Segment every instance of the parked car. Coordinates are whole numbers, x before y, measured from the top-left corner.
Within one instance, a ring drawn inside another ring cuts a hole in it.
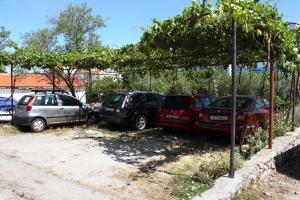
[[[161,108],[160,108],[158,116],[158,122],[157,126],[163,128],[164,130],[168,130],[172,128],[181,129],[194,129],[198,127],[199,123],[199,114],[202,110],[202,109],[206,107],[211,103],[212,99],[211,95],[171,95],[166,97]]]
[[[256,132],[260,132],[268,127],[269,111],[269,102],[266,100],[259,97],[253,96],[237,96],[236,101],[236,136],[240,138],[241,133],[250,134],[255,134]],[[229,134],[231,129],[231,96],[230,96],[217,99],[213,102],[206,108],[204,108],[202,112],[199,116],[199,125],[200,129],[205,131],[212,132],[210,131],[216,132],[220,134]]]
[[[104,99],[101,105],[101,108],[97,108],[98,110],[90,112],[89,119],[93,115],[97,117],[98,114],[100,120],[110,123],[112,123],[132,126],[135,130],[142,130],[150,126],[156,126],[157,112],[163,101],[164,97],[162,94],[153,92],[145,92],[139,91],[137,92],[120,92],[108,94]]]
[[[0,97],[0,122],[7,122],[11,121],[12,117],[12,113],[10,112],[14,112],[14,111],[16,104],[16,100],[13,100],[13,102],[11,102],[11,99],[6,97]]]
[[[32,131],[37,132],[43,131],[47,126],[57,124],[64,124],[78,122],[82,122],[86,121],[88,111],[88,107],[81,102],[77,99],[67,94],[62,93],[62,94],[42,92],[30,95],[26,95],[21,98],[18,103],[16,109],[13,121],[15,125],[20,126],[26,126],[30,127]]]

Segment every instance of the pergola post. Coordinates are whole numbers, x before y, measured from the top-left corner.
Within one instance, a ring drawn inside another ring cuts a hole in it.
[[[296,98],[296,75],[295,71],[293,71],[292,76],[292,118],[291,131],[295,131],[295,114]]]
[[[269,149],[272,149],[272,141],[273,135],[274,117],[274,92],[275,94],[274,85],[274,68],[273,53],[271,47],[271,41],[269,38],[268,43],[268,57],[270,65],[270,104],[269,121],[269,139],[268,141]]]
[[[13,77],[14,79],[13,73],[13,69],[14,67],[12,63],[11,65],[11,115],[12,117],[11,124],[13,124],[14,111],[13,106],[13,101],[14,87],[14,82]]]
[[[230,158],[230,169],[229,176],[230,178],[234,178],[234,174],[235,150],[235,139],[236,119],[236,74],[237,56],[236,37],[237,37],[236,28],[236,21],[234,20],[232,20],[232,67],[231,74],[232,72],[232,99],[231,118],[231,136],[230,141],[231,139]]]

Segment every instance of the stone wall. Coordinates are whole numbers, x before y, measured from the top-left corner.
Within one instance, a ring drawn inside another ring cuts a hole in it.
[[[235,177],[236,178],[232,179],[227,176],[224,176],[216,180],[215,185],[210,189],[205,192],[199,196],[194,198],[194,200],[221,200],[230,199],[237,192],[242,188],[248,186],[252,183],[256,181],[257,177],[261,179],[267,176],[270,170],[276,168],[275,162],[284,162],[279,158],[283,159],[283,154],[296,147],[300,145],[300,130],[299,128],[294,132],[289,132],[284,136],[276,138],[273,142],[273,149],[263,149],[253,156],[249,160],[244,163],[243,167],[235,172]]]

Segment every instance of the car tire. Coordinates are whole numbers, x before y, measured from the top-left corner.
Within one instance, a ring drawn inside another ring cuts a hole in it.
[[[171,129],[169,128],[164,127],[163,129],[162,127],[163,132],[168,133],[172,132],[171,131]]]
[[[45,130],[46,126],[46,125],[45,121],[41,118],[38,118],[34,119],[31,123],[30,127],[33,132],[40,132],[44,130]]]
[[[135,130],[142,130],[146,129],[147,125],[148,125],[148,121],[146,116],[142,114],[138,114],[135,118],[134,122],[134,126]]]
[[[92,113],[88,115],[87,122],[88,125],[93,125],[97,124],[97,120],[98,122],[97,117],[95,113]]]

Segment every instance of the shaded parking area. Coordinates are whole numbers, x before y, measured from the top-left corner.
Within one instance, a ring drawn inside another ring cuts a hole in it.
[[[84,126],[64,131],[55,132],[55,128],[48,133],[34,134],[28,132],[20,135],[4,136],[0,137],[0,155],[1,159],[0,186],[0,199],[10,199],[11,195],[21,199],[53,199],[54,195],[68,199],[104,199],[148,199],[174,199],[172,184],[172,177],[180,172],[169,166],[186,163],[177,162],[182,158],[195,156],[200,157],[205,154],[228,149],[229,139],[210,137],[198,133],[180,132],[165,133],[157,128],[138,132],[132,132],[120,127],[106,127],[102,129],[88,129]]]

